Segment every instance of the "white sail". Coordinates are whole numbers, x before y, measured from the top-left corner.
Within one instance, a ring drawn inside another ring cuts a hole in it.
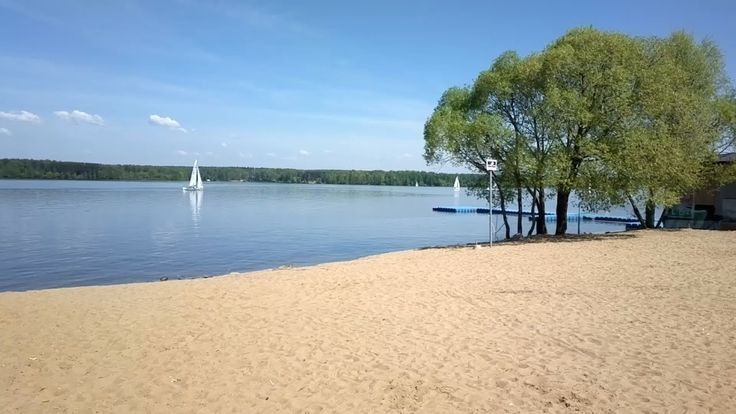
[[[459,177],[456,176],[456,178],[454,184],[454,191],[458,192],[460,189]]]
[[[185,191],[198,191],[203,190],[202,178],[196,160],[195,160],[190,177],[189,181],[188,186],[182,188]]]
[[[415,187],[418,187],[419,186],[418,182],[415,181]]]
[[[203,189],[203,185],[201,175],[198,166],[196,168],[196,189],[199,190]]]
[[[189,187],[196,187],[197,185],[198,170],[197,161],[195,160],[190,177],[189,183]]]

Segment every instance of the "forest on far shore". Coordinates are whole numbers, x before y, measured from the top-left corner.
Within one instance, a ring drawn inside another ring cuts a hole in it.
[[[419,171],[345,170],[307,170],[280,168],[235,167],[199,167],[204,180],[217,181],[239,181],[275,183],[294,183],[411,186],[418,184],[422,186],[443,186],[448,187],[453,185],[455,177],[459,175],[461,181],[478,180],[478,174],[454,174]],[[133,181],[188,181],[191,171],[191,166],[121,165],[26,159],[0,159],[0,179],[47,179],[70,180],[110,180]]]

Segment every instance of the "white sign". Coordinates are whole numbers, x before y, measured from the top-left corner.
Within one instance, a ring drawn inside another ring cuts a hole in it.
[[[497,160],[493,159],[487,159],[486,162],[486,170],[490,172],[493,171],[498,171]]]

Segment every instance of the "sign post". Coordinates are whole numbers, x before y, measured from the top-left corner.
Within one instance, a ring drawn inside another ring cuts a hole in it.
[[[497,160],[493,159],[486,159],[486,169],[489,174],[489,247],[492,247],[493,238],[492,205],[492,184],[493,172],[497,171],[498,167]]]

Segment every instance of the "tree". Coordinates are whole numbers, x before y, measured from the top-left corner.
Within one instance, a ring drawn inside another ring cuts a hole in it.
[[[514,51],[508,51],[496,59],[490,69],[481,73],[474,84],[471,103],[474,109],[491,116],[500,118],[503,124],[511,133],[511,139],[507,139],[499,146],[498,157],[504,162],[505,170],[510,176],[510,183],[516,191],[519,215],[517,232],[521,232],[522,189],[525,189],[532,199],[532,210],[538,210],[537,219],[530,232],[536,227],[537,234],[546,234],[545,205],[547,180],[548,176],[547,163],[550,147],[547,124],[547,113],[539,75],[541,60],[535,55],[522,59]]]
[[[717,98],[715,102],[716,119],[714,125],[718,132],[718,140],[716,146],[716,153],[721,154],[736,152],[736,92],[731,86],[725,86],[723,92]]]
[[[567,216],[570,193],[576,190],[580,195],[590,189],[591,193],[608,192],[605,177],[606,169],[597,166],[607,151],[606,144],[620,135],[634,108],[632,104],[636,87],[636,75],[641,63],[640,44],[634,39],[621,34],[601,32],[591,28],[571,30],[546,49],[542,55],[541,77],[551,146],[549,161],[547,165],[550,176],[549,180],[556,190],[556,235],[564,234],[567,229]]]
[[[696,43],[691,36],[679,31],[667,38],[638,39],[642,47],[643,64],[637,70],[632,106],[634,110],[621,123],[621,133],[608,142],[608,156],[604,159],[610,178],[608,188],[616,194],[611,194],[611,200],[615,201],[617,197],[628,201],[644,228],[655,228],[655,210],[657,206],[667,207],[676,204],[682,195],[693,191],[714,180],[716,171],[713,167],[717,159],[719,144],[723,137],[729,115],[727,101],[720,95],[728,86],[718,48],[711,42]],[[642,216],[640,205],[645,212]]]
[[[472,104],[472,89],[467,88],[450,88],[442,96],[437,106],[425,125],[424,134],[425,143],[424,159],[430,164],[450,162],[454,166],[462,166],[485,174],[485,160],[489,158],[499,158],[502,164],[501,173],[492,173],[499,190],[499,196],[506,233],[506,237],[510,239],[510,233],[505,206],[507,195],[503,185],[506,181],[503,155],[511,134],[509,130],[504,127],[500,118],[477,109]]]
[[[479,152],[501,159],[504,169],[499,181],[502,198],[516,194],[520,208],[524,188],[540,213],[536,231],[544,233],[544,204],[547,188],[553,188],[556,195],[556,235],[567,231],[567,214],[570,196],[575,191],[588,207],[602,208],[629,203],[644,227],[654,227],[654,213],[657,206],[669,206],[677,202],[680,196],[710,182],[720,182],[730,176],[723,168],[713,168],[717,154],[733,148],[736,141],[736,96],[725,73],[717,46],[708,40],[697,44],[688,34],[676,33],[667,38],[640,38],[579,27],[568,32],[540,53],[521,58],[514,52],[506,52],[477,78],[472,88],[455,88],[446,92],[425,129],[425,158],[430,162],[436,161],[432,153],[440,147],[456,161],[478,170]],[[479,127],[480,120],[493,120]],[[434,134],[432,128],[439,128],[440,134]]]

